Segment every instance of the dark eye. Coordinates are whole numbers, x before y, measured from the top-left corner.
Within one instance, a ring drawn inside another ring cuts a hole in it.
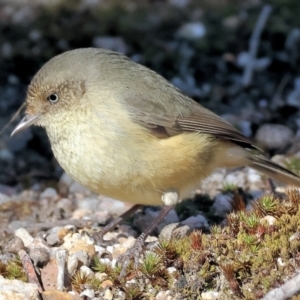
[[[51,94],[47,97],[47,100],[52,104],[57,103],[59,99],[58,95],[54,93],[53,93]]]

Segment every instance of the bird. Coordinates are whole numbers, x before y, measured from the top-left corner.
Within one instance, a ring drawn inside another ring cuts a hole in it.
[[[218,168],[229,168],[247,166],[283,183],[300,187],[300,179],[297,175],[266,158],[260,149],[239,131],[225,120],[187,96],[159,74],[119,53],[99,48],[80,48],[57,55],[44,64],[34,77],[28,87],[25,103],[26,108],[24,117],[12,132],[12,136],[32,125],[44,127],[48,135],[53,153],[62,168],[75,180],[95,192],[123,201],[145,205],[160,205],[165,206],[161,214],[141,238],[135,249],[140,250],[145,238],[175,205],[186,198],[189,192]]]

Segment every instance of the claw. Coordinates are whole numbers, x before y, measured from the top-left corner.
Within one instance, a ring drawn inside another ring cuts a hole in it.
[[[143,250],[143,247],[145,243],[145,234],[142,233],[136,240],[133,246],[129,249],[123,254],[119,257],[117,263],[119,264],[123,264],[122,269],[120,274],[120,278],[124,277],[126,274],[126,270],[132,259],[134,260],[134,268],[137,269],[139,264],[139,259],[141,254]]]

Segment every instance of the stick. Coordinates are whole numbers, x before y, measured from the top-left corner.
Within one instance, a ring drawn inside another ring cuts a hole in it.
[[[249,44],[249,61],[244,70],[242,81],[242,85],[245,87],[249,86],[252,80],[254,66],[254,62],[256,57],[260,39],[261,34],[268,18],[273,8],[269,5],[265,5],[262,9],[258,20],[256,24],[256,26],[251,36]]]

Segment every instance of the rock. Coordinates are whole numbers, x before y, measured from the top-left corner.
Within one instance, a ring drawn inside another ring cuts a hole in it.
[[[93,40],[92,42],[94,47],[101,48],[103,48],[118,52],[125,54],[127,53],[128,49],[128,48],[123,38],[121,37],[101,36],[96,36]]]
[[[9,186],[2,184],[0,184],[0,206],[2,201],[3,200],[5,199],[4,196],[11,196],[16,194],[16,188],[13,188]],[[7,199],[7,201],[11,201],[11,199]],[[5,200],[4,202],[6,202]]]
[[[201,295],[201,299],[206,300],[218,300],[219,298],[219,293],[214,291],[209,291],[207,292],[202,292]]]
[[[198,215],[196,216],[192,216],[181,222],[182,225],[186,225],[188,226],[190,230],[197,228],[208,228],[209,226],[206,218],[202,215]]]
[[[136,240],[134,237],[130,237],[126,238],[120,238],[120,244],[116,244],[112,246],[109,246],[105,249],[112,254],[112,258],[114,258],[114,259],[125,253],[127,250],[133,246]]]
[[[50,261],[50,257],[48,249],[47,249],[43,247],[36,247],[30,249],[29,255],[35,266],[39,267],[43,267],[44,266]]]
[[[232,195],[224,194],[218,194],[215,198],[215,200],[212,207],[215,216],[226,217],[224,216],[232,210],[231,202],[232,200]]]
[[[78,296],[70,294],[70,293],[58,291],[59,290],[49,290],[42,293],[43,300],[58,300],[56,299],[65,300],[80,300],[83,299]]]
[[[277,149],[282,149],[286,147],[291,141],[294,135],[292,130],[289,128],[283,125],[277,124],[265,124],[260,127],[256,133],[255,138],[259,146],[263,147],[263,148],[268,150]]]
[[[125,239],[120,239],[120,243],[123,247],[128,249],[133,246],[136,240],[134,237],[130,236],[129,237],[124,240]]]
[[[285,267],[287,265],[286,262],[285,263],[281,257],[278,257],[277,259],[277,263],[279,267]]]
[[[252,126],[251,122],[250,122],[246,120],[240,120],[237,124],[238,127],[241,132],[247,137],[251,137],[252,135],[252,130],[251,126]]]
[[[107,281],[108,275],[109,274],[104,273],[95,273],[95,278],[101,282],[105,281],[106,279]]]
[[[239,25],[241,20],[240,19],[238,15],[231,15],[233,16],[229,16],[224,19],[222,23],[223,23],[224,26],[230,29],[236,29]]]
[[[202,38],[206,35],[206,28],[204,24],[200,22],[191,22],[183,25],[178,29],[177,33],[176,33],[178,37],[190,40],[194,40]]]
[[[18,254],[18,253],[20,250],[25,248],[23,241],[19,238],[20,237],[15,236],[6,243],[5,242],[4,248],[5,252],[9,252],[11,253]]]
[[[188,235],[189,233],[190,235],[191,229],[188,225],[180,225],[179,227],[175,229],[172,233],[172,239],[181,239]]]
[[[176,223],[179,222],[179,219],[177,214],[175,210],[173,209],[172,209],[161,223],[157,226],[159,231],[165,226],[172,223]],[[157,213],[152,215],[156,218],[158,216],[159,212],[158,211]]]
[[[134,225],[138,228],[143,232],[152,222],[159,214],[161,212],[158,210],[153,210],[153,208],[146,208],[145,210],[145,214],[140,213],[136,215],[135,219],[134,220]],[[172,223],[176,223],[180,221],[179,220],[177,213],[173,208],[168,214],[166,217],[157,227],[158,232],[167,225]]]
[[[48,244],[52,246],[56,244],[61,244],[65,235],[61,233],[64,232],[64,227],[54,227],[48,231],[48,235],[46,236],[46,240]]]
[[[91,258],[95,255],[94,241],[87,236],[81,236],[80,234],[76,233],[71,236],[67,235],[64,239],[64,244],[61,246],[65,249],[68,250],[70,254],[71,254],[78,251],[85,251],[89,256]]]
[[[26,247],[30,247],[32,244],[34,239],[29,233],[26,229],[22,228],[20,228],[15,231],[15,236],[19,237],[23,242],[25,246]]]
[[[260,222],[261,224],[266,223],[270,226],[274,226],[277,221],[276,218],[270,215],[268,215],[260,219]]]
[[[82,296],[82,299],[95,299],[95,291],[91,289],[85,289],[80,295],[81,298]]]
[[[78,202],[78,209],[81,209],[93,212],[95,211],[102,210],[99,208],[100,202],[100,201],[99,197],[95,196],[90,196],[92,197],[87,197],[82,200]]]
[[[64,217],[67,219],[71,217],[74,209],[74,204],[71,199],[66,198],[62,198],[61,200],[60,198],[56,205],[56,209],[62,211],[63,211]]]
[[[290,92],[288,96],[286,101],[288,105],[294,106],[298,108],[300,108],[300,77],[296,77],[294,81],[294,90]]]
[[[223,187],[225,180],[225,176],[227,175],[227,171],[224,169],[218,169],[218,170],[210,176],[202,181],[200,184],[201,193],[203,194],[207,194],[212,198],[214,198],[216,194],[218,194]]]
[[[94,272],[89,268],[88,267],[83,265],[83,266],[80,267],[80,271],[88,277],[90,278],[94,278],[95,276]]]
[[[86,219],[91,217],[91,212],[90,210],[82,209],[76,209],[72,212],[71,217],[73,219]]]
[[[297,232],[293,234],[289,237],[289,242],[292,242],[294,240],[300,240],[300,232]]]
[[[107,197],[103,197],[102,196],[101,201],[99,201],[98,211],[105,211],[110,213],[114,215],[120,215],[128,210],[132,207],[134,206],[134,204],[121,201],[117,200]]]
[[[190,0],[169,0],[168,2],[172,5],[177,6],[175,7],[183,8],[187,6],[190,2]]]
[[[60,194],[68,194],[69,189],[71,185],[74,181],[68,174],[64,172],[61,176],[59,181],[58,184],[58,189]]]
[[[10,201],[12,200],[6,195],[2,193],[0,193],[0,205],[1,205]]]
[[[113,286],[113,282],[110,280],[106,280],[102,282],[101,286],[103,289],[107,287]]]
[[[68,270],[70,274],[73,274],[77,269],[77,268],[82,266],[82,265],[86,266],[89,265],[89,258],[88,253],[82,250],[80,250],[75,252],[74,252],[68,256],[68,261],[67,266],[68,264]]]
[[[227,173],[222,184],[223,186],[223,187],[229,184],[230,185],[232,185],[240,187],[244,187],[246,183],[246,177],[244,172],[243,171],[239,171],[237,172],[231,172]]]
[[[137,237],[138,235],[136,230],[134,230],[131,226],[124,224],[120,224],[118,228],[118,232],[121,234],[129,237],[130,236]]]
[[[162,229],[159,235],[159,240],[168,241],[170,241],[172,237],[173,232],[177,227],[178,229],[179,223],[171,223],[173,224],[169,224]]]
[[[177,272],[177,269],[174,267],[168,267],[167,270],[169,274],[171,274]]]
[[[41,193],[40,198],[49,198],[51,199],[57,197],[57,191],[53,188],[47,188]]]
[[[246,171],[246,175],[247,183],[249,187],[250,190],[260,190],[263,188],[262,185],[262,178],[261,176],[262,174],[255,170],[250,168],[247,168]]]
[[[150,235],[148,236],[147,237],[145,241],[147,243],[154,243],[158,241],[158,238],[155,236]]]
[[[25,283],[21,281],[17,280],[12,280],[4,279],[1,275],[0,277],[0,299],[3,300],[40,300],[39,295],[38,288],[36,284],[29,283]]]
[[[0,149],[0,160],[7,161],[11,161],[15,158],[14,157],[13,153],[8,150],[9,149],[3,148],[5,149]]]
[[[300,29],[298,28],[294,28],[293,27],[286,38],[285,43],[285,48],[290,51],[296,51],[298,50],[297,46],[299,41],[300,41]]]
[[[176,298],[172,296],[171,295],[171,291],[167,290],[165,291],[161,291],[157,293],[155,299],[158,300],[175,300]]]
[[[79,262],[78,258],[75,253],[75,255],[72,255],[68,256],[67,261],[67,265],[68,275],[69,273],[72,277],[73,276],[77,270]]]
[[[60,194],[64,194],[64,195],[69,193],[73,194],[78,193],[88,196],[89,196],[93,193],[91,191],[82,185],[72,179],[67,173],[63,173],[63,174],[60,179],[58,184],[59,192]]]

